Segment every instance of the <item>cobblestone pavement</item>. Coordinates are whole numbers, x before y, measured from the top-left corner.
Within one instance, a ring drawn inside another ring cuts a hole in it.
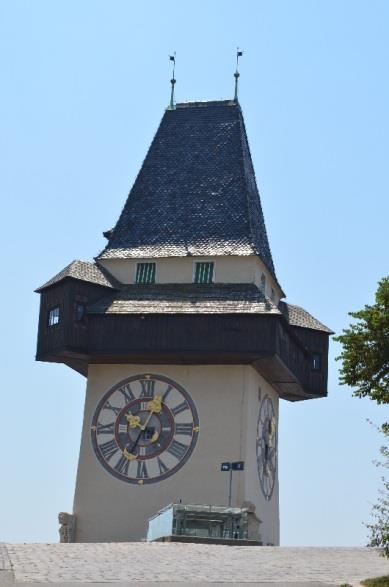
[[[87,543],[83,544],[6,544],[15,582],[49,582],[56,583],[111,582],[136,583],[140,582],[219,583],[241,584],[245,583],[300,584],[335,584],[348,583],[356,587],[363,578],[389,574],[389,561],[381,557],[375,549],[359,548],[248,547],[213,545],[165,543],[112,543],[100,544]],[[3,556],[4,569],[8,569],[7,556]]]

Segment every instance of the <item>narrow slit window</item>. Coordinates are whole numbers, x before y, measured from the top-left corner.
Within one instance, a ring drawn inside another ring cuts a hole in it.
[[[155,279],[156,263],[137,263],[136,280],[136,284],[151,284],[155,283]]]
[[[48,326],[51,327],[56,325],[59,324],[60,316],[60,310],[58,305],[57,307],[50,309],[48,313]]]
[[[265,294],[266,286],[266,278],[265,274],[262,273],[261,278],[261,289],[264,294]]]
[[[314,353],[312,356],[312,369],[316,371],[320,371],[321,369],[321,355],[317,353]]]
[[[213,283],[214,267],[214,262],[197,262],[195,265],[194,283],[201,284],[208,284]]]

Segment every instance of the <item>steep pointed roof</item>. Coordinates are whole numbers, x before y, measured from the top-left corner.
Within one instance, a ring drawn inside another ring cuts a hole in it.
[[[258,255],[275,278],[275,273],[242,114],[239,104],[233,101],[178,103],[176,109],[166,111],[117,223],[113,230],[106,233],[109,242],[97,259],[132,257],[148,257],[238,255]]]

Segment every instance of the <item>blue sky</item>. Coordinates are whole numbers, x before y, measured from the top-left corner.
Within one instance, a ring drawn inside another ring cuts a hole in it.
[[[75,258],[92,259],[104,245],[103,234],[116,220],[169,99],[169,52],[177,50],[177,100],[230,98],[233,94],[234,49],[242,46],[240,101],[243,109],[276,270],[289,302],[302,305],[338,333],[350,322],[347,313],[373,301],[377,281],[388,272],[388,154],[389,128],[388,35],[389,3],[377,0],[211,1],[184,2],[69,0],[65,1],[0,1],[0,66],[2,85],[0,96],[0,186],[2,217],[2,295],[0,470],[0,541],[57,541],[57,512],[71,510],[80,438],[85,379],[64,366],[34,362],[39,300],[33,290]],[[280,470],[281,538],[283,545],[365,545],[365,527],[380,484],[380,472],[373,466],[381,440],[365,419],[380,423],[388,414],[370,401],[351,398],[351,390],[338,386],[337,344],[331,343],[329,398],[293,404],[282,401],[280,423]]]

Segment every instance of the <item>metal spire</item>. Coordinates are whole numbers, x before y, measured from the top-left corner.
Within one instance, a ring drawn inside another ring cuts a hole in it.
[[[236,59],[236,70],[234,74],[235,80],[235,86],[234,101],[238,103],[238,80],[240,76],[238,69],[239,61],[239,57],[243,56],[243,51],[240,51],[238,46],[237,48]]]
[[[175,109],[174,102],[174,87],[176,82],[175,75],[175,59],[176,53],[175,51],[173,55],[169,55],[169,60],[173,62],[173,66],[171,84],[171,95],[170,99],[169,110],[173,110]]]

